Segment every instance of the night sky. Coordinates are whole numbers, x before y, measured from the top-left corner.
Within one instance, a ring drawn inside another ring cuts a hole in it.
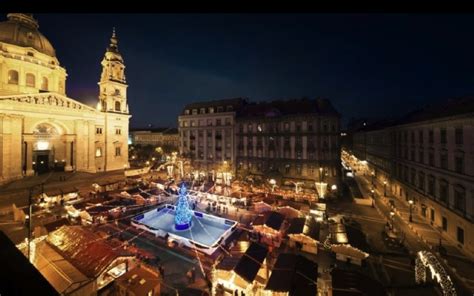
[[[440,15],[418,14],[196,14],[34,14],[40,25],[40,30],[52,43],[59,59],[68,72],[67,95],[95,107],[97,100],[100,62],[109,43],[112,27],[116,27],[120,50],[125,60],[128,85],[128,100],[134,128],[151,123],[155,126],[176,126],[177,116],[185,104],[193,101],[239,97],[247,97],[253,101],[320,96],[329,98],[346,120],[352,117],[391,117],[412,110],[416,107],[452,97],[474,94],[474,33],[473,14]]]

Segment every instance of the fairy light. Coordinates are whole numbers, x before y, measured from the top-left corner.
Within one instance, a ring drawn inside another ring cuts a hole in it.
[[[426,282],[426,268],[429,268],[433,279],[437,278],[436,279],[440,285],[445,296],[453,296],[457,295],[455,288],[451,279],[444,268],[439,261],[431,252],[425,251],[420,251],[417,253],[417,257],[415,265],[415,280],[417,284],[422,284]]]

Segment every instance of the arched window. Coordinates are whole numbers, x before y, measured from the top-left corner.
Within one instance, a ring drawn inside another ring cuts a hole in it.
[[[43,90],[47,91],[48,89],[48,79],[45,77],[42,78],[41,90]]]
[[[27,73],[26,76],[26,86],[33,87],[35,87],[35,78],[34,74],[30,73]]]
[[[8,83],[11,84],[18,84],[19,74],[18,76],[18,71],[12,70],[11,69],[8,73]]]
[[[107,111],[107,106],[106,101],[102,101],[102,111]]]
[[[121,111],[121,106],[120,102],[116,101],[115,104],[115,111]]]

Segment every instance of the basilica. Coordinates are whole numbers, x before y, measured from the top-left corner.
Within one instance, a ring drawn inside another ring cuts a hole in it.
[[[124,70],[124,61],[118,49],[118,40],[114,30],[102,62],[102,73],[100,77],[97,106],[92,107],[68,97],[66,93],[66,71],[57,59],[55,49],[48,40],[38,29],[38,23],[31,14],[9,13],[6,21],[0,23],[0,184],[32,175],[39,174],[52,170],[67,171],[80,171],[93,173],[128,168],[128,137],[130,116],[127,101],[127,85]]]

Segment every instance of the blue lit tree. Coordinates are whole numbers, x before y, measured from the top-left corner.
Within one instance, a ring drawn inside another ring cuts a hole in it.
[[[188,201],[186,188],[183,182],[179,191],[179,195],[178,200],[176,206],[175,222],[175,226],[177,230],[184,230],[189,228],[190,226],[192,216],[192,212],[190,209]]]

